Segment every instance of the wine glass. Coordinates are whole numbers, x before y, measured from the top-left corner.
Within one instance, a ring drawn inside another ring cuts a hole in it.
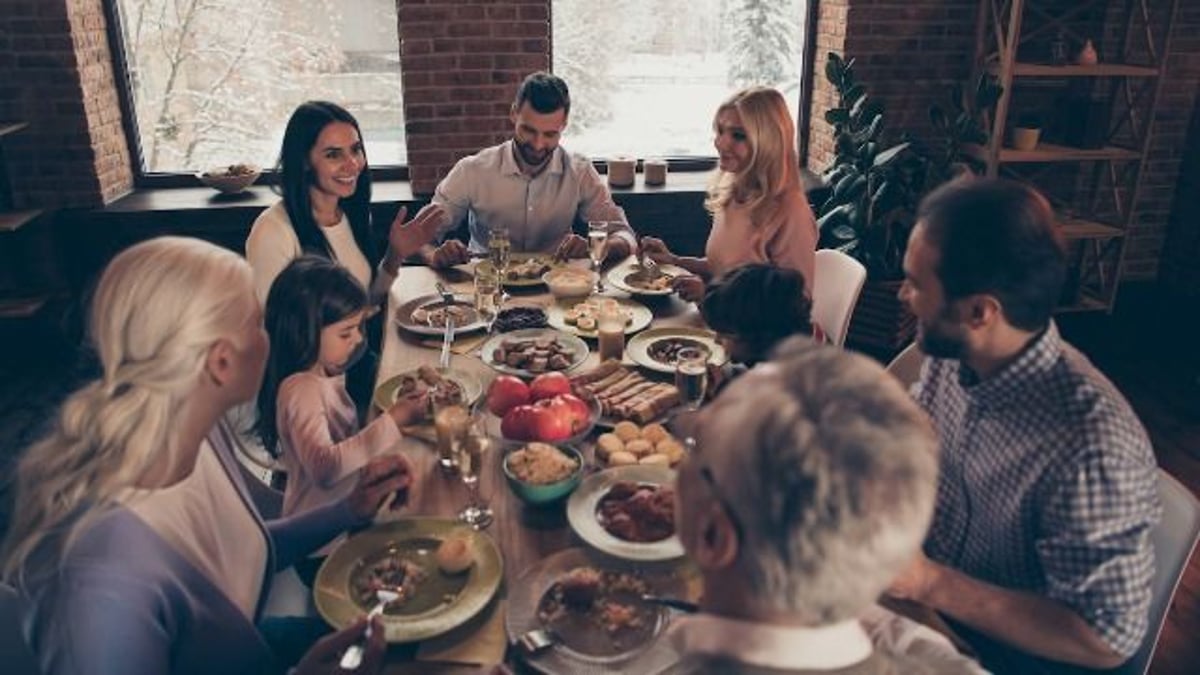
[[[680,349],[677,354],[675,368],[675,384],[678,389],[687,409],[693,411],[699,409],[704,399],[707,387],[707,375],[708,353],[704,350],[692,347]]]
[[[500,274],[492,265],[480,263],[475,266],[473,279],[474,285],[474,306],[481,319],[487,322],[489,326],[495,319],[502,303],[501,292]]]
[[[506,225],[491,225],[488,229],[488,258],[495,273],[499,284],[498,303],[502,305],[508,298],[503,289],[503,282],[511,257],[511,243],[509,231]]]
[[[470,419],[468,411],[462,405],[439,405],[437,401],[442,400],[437,394],[436,387],[430,391],[430,397],[434,407],[434,424],[437,443],[438,465],[442,472],[449,475],[459,470],[460,449],[468,430]]]
[[[487,459],[491,446],[491,440],[484,434],[480,433],[477,427],[471,426],[458,447],[457,463],[462,480],[468,492],[468,502],[458,514],[459,520],[477,530],[486,528],[493,521],[493,511],[480,494],[479,483],[481,467]]]
[[[592,267],[596,274],[596,278],[594,292],[598,294],[604,291],[603,281],[600,272],[600,265],[603,259],[606,243],[609,233],[609,223],[605,221],[588,221],[588,233],[589,253],[592,263]]]

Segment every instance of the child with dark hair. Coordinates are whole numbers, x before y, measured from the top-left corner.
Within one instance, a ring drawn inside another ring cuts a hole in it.
[[[702,316],[711,329],[718,333],[718,338],[735,363],[751,366],[766,359],[776,344],[797,333],[812,334],[813,328],[810,317],[811,305],[804,278],[798,270],[757,263],[751,263],[735,268],[709,285],[700,306]]]

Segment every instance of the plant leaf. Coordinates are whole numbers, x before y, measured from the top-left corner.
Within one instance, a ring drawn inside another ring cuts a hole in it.
[[[874,158],[873,166],[878,168],[886,166],[896,159],[902,152],[910,146],[908,142],[899,144],[881,152]]]
[[[825,116],[826,122],[832,125],[848,123],[850,116],[848,112],[845,108],[837,107],[839,108],[832,108],[826,111]]]

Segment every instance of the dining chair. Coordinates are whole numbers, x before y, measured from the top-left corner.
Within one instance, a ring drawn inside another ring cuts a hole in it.
[[[0,663],[5,663],[4,672],[19,674],[33,674],[38,672],[37,664],[23,637],[21,629],[22,617],[22,601],[17,591],[8,584],[0,583]]]
[[[910,388],[919,379],[924,361],[925,355],[920,349],[918,343],[914,342],[907,346],[888,363],[886,370],[898,379],[905,388]]]
[[[1155,571],[1152,583],[1152,596],[1148,616],[1148,628],[1141,647],[1126,663],[1112,671],[1116,675],[1144,675],[1149,669],[1171,601],[1200,534],[1200,504],[1190,491],[1164,471],[1159,469],[1159,491],[1163,509],[1161,521],[1153,531],[1151,537],[1155,558]]]
[[[829,343],[839,346],[844,345],[853,311],[867,276],[867,270],[862,264],[847,254],[831,249],[816,250],[814,278],[812,282],[812,321],[820,327]]]

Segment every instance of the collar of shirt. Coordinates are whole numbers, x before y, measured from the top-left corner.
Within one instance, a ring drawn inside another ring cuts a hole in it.
[[[981,381],[975,373],[959,362],[958,381],[967,395],[977,402],[994,407],[1002,407],[1029,394],[1030,379],[1050,371],[1058,361],[1062,352],[1062,340],[1052,319],[1045,331],[1034,339],[1016,359],[992,377]]]
[[[765,668],[788,669],[830,669],[844,668],[861,662],[870,657],[873,645],[859,622],[852,620],[826,626],[805,628],[744,621],[708,614],[698,614],[679,618],[671,628],[670,639],[681,654],[699,654],[730,657],[740,662]]]
[[[515,155],[516,151],[513,138],[500,145],[500,170],[503,175],[524,175],[522,168]],[[547,174],[563,174],[564,158],[565,150],[561,146],[556,146],[549,159],[547,167],[537,176]]]

